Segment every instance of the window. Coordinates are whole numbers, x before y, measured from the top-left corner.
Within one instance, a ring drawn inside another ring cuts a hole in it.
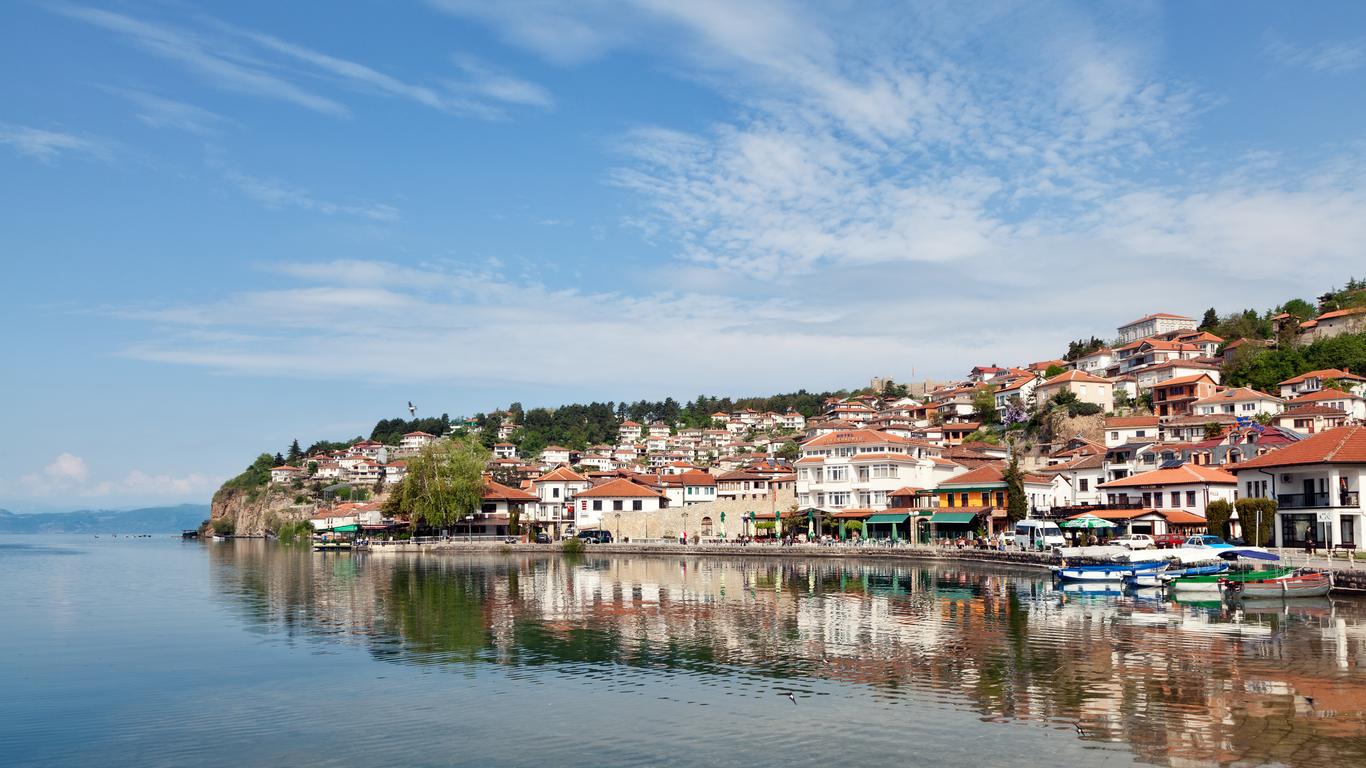
[[[1181,507],[1181,493],[1173,490],[1170,494],[1171,502],[1171,506],[1176,507]]]
[[[1089,479],[1085,478],[1081,478],[1079,481],[1079,490],[1086,493],[1089,489]]]
[[[955,497],[953,493],[949,493],[945,495],[946,506],[951,508],[955,506]]]
[[[623,500],[613,500],[613,509],[616,511],[621,511],[623,508]]]
[[[848,494],[843,492],[832,493],[826,495],[829,506],[836,507],[845,507],[848,503]]]
[[[1111,434],[1111,439],[1116,441],[1119,440],[1119,432],[1116,432],[1112,431]]]
[[[1142,493],[1143,499],[1143,506],[1148,507],[1153,506],[1152,502],[1151,493],[1147,492]]]
[[[642,500],[637,499],[632,501],[632,511],[641,511],[643,508],[643,504]]]
[[[551,492],[551,496],[556,499],[560,498],[560,488],[556,487],[552,487]]]
[[[995,494],[995,505],[998,507],[1005,507],[1005,493],[1002,491],[996,491]]]
[[[965,507],[969,507],[969,493],[963,491],[960,495],[960,506]]]
[[[594,511],[602,511],[602,500],[593,500],[592,504]]]
[[[1196,491],[1186,491],[1186,506],[1192,508],[1196,506]]]
[[[848,467],[836,466],[834,467],[827,467],[825,472],[827,482],[843,482],[847,480],[848,476]]]

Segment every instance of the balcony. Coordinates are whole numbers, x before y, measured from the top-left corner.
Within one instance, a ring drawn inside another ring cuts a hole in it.
[[[1278,509],[1305,509],[1339,507],[1359,507],[1359,494],[1356,490],[1350,492],[1298,494],[1278,494],[1277,499]]]

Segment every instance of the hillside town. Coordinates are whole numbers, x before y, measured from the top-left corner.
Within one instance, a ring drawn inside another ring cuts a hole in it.
[[[456,527],[460,535],[550,540],[601,529],[621,540],[720,540],[787,535],[919,542],[1004,537],[1021,517],[1057,520],[1093,514],[1125,533],[1201,533],[1210,527],[1207,510],[1213,503],[1267,498],[1276,509],[1266,545],[1356,548],[1366,533],[1366,513],[1360,495],[1366,473],[1366,376],[1346,368],[1299,371],[1266,391],[1222,382],[1229,361],[1250,345],[1301,344],[1366,331],[1366,308],[1327,311],[1303,321],[1283,314],[1271,318],[1277,340],[1220,338],[1192,317],[1158,311],[1118,326],[1112,343],[1075,345],[1064,358],[1004,365],[983,361],[955,381],[898,385],[884,378],[846,396],[827,398],[811,413],[738,409],[711,413],[709,427],[621,418],[614,441],[574,448],[551,443],[530,455],[522,453],[515,411],[454,421],[446,436],[411,430],[393,444],[367,439],[270,468],[272,486],[326,488],[312,523],[320,531],[349,526],[383,532],[401,524],[384,516],[382,497],[405,478],[409,458],[449,435],[477,435],[490,447],[481,509]],[[1217,534],[1236,537],[1246,533],[1236,511]]]

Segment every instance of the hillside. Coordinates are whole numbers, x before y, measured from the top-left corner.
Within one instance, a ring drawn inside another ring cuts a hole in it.
[[[0,509],[0,533],[15,534],[54,533],[172,533],[195,528],[208,516],[209,506],[200,504],[186,504],[170,507],[153,507],[128,510],[84,510],[61,513],[17,514]]]

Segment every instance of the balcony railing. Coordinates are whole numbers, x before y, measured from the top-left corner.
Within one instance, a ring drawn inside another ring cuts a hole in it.
[[[1302,494],[1278,494],[1277,499],[1278,507],[1282,509],[1294,509],[1340,507],[1359,507],[1359,494],[1355,491],[1349,492],[1331,492]]]

